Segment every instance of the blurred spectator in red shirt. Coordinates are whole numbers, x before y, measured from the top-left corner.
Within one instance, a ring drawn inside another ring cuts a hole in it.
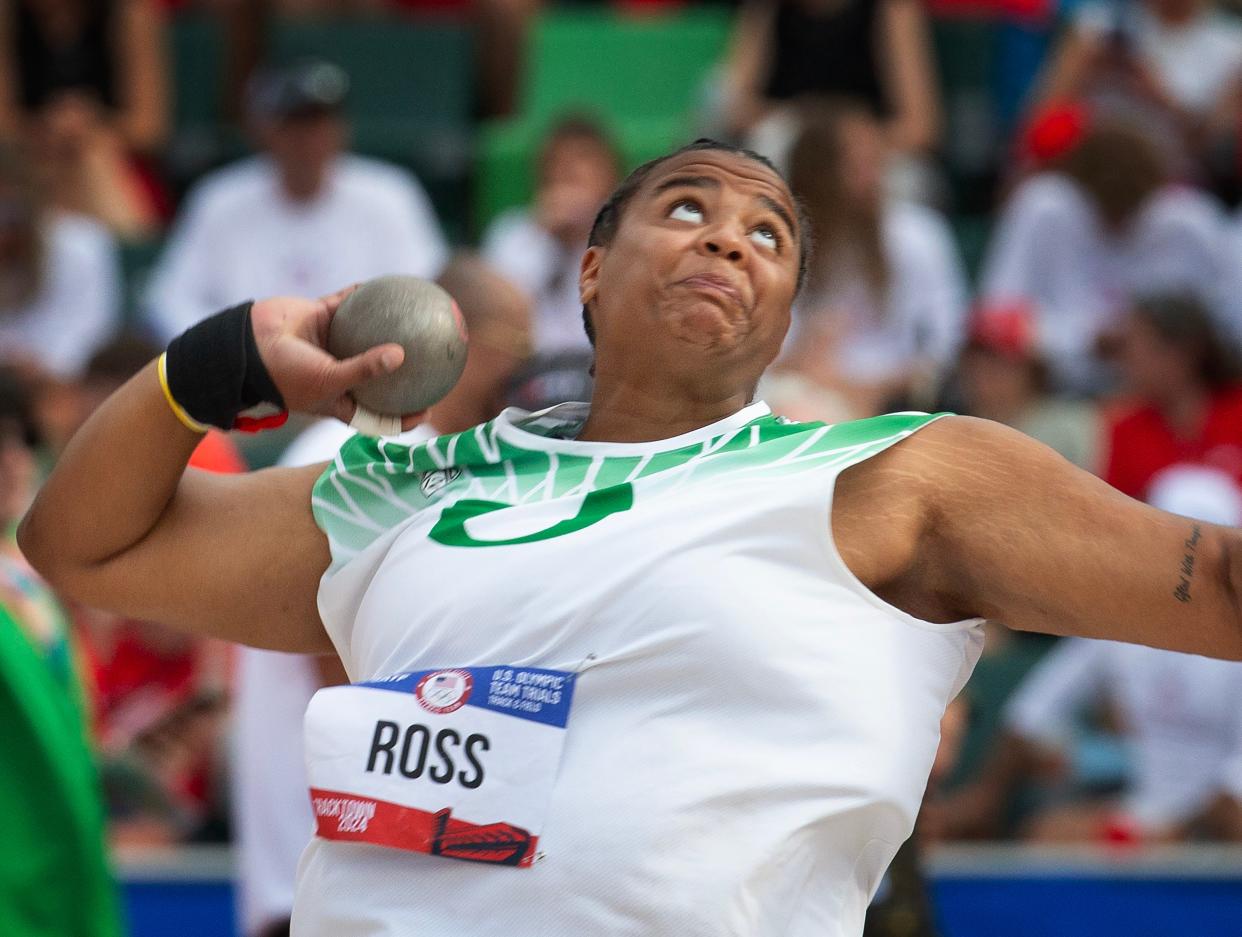
[[[1192,463],[1216,467],[1242,482],[1242,374],[1235,351],[1204,306],[1195,298],[1184,295],[1160,295],[1136,300],[1124,323],[1118,346],[1118,362],[1126,385],[1135,401],[1107,420],[1104,479],[1133,498],[1147,498],[1150,481],[1160,470],[1177,463]]]
[[[39,153],[39,164],[59,205],[94,216],[123,237],[145,236],[157,226],[167,205],[151,168],[164,143],[169,123],[169,85],[162,12],[151,0],[17,0],[0,8],[0,135],[27,135]]]

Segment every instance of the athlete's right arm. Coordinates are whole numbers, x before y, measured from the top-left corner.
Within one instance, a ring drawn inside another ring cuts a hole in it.
[[[71,441],[18,530],[19,545],[32,564],[65,596],[89,605],[199,633],[258,646],[291,651],[320,652],[331,649],[316,610],[317,585],[329,559],[327,543],[313,521],[309,498],[319,468],[277,469],[232,476],[186,470],[186,463],[202,436],[183,425],[168,406],[153,362],[101,406]],[[329,414],[349,420],[354,406],[347,389],[386,369],[380,358],[400,347],[384,345],[341,363],[322,351],[329,321],[343,294],[320,300],[269,299],[253,305],[252,320],[261,357],[290,409]]]

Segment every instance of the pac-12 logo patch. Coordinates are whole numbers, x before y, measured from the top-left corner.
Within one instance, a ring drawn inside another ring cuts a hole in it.
[[[462,670],[443,670],[429,673],[420,680],[414,690],[417,700],[424,709],[437,714],[449,714],[459,709],[468,701],[473,685],[473,678],[469,672]]]

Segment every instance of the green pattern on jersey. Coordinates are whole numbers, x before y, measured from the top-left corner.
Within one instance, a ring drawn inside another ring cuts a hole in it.
[[[461,499],[446,508],[428,535],[432,539],[448,546],[481,547],[529,543],[565,535],[591,526],[606,517],[629,509],[633,503],[633,487],[630,483],[592,490],[586,495],[578,512],[573,518],[561,521],[535,533],[498,540],[476,539],[465,530],[465,523],[471,519],[513,506],[507,503],[475,499]]]
[[[391,528],[435,505],[443,510],[428,535],[443,545],[479,547],[527,543],[571,534],[632,506],[636,488],[642,492],[671,490],[685,485],[722,484],[734,479],[754,479],[754,472],[773,480],[827,467],[842,468],[863,460],[901,440],[939,415],[896,413],[842,424],[794,423],[769,414],[683,447],[641,455],[577,455],[520,447],[499,436],[496,421],[412,446],[361,436],[349,440],[316,483],[311,499],[315,518],[330,540],[334,566],[346,562]],[[474,539],[465,531],[466,520],[516,505],[570,496],[585,498],[576,516],[529,535],[496,541]],[[548,436],[565,431],[568,422],[545,413],[516,424],[526,432]]]

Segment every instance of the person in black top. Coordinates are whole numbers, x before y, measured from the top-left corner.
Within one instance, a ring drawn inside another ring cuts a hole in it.
[[[97,217],[123,237],[145,234],[158,222],[160,195],[147,162],[163,145],[168,123],[168,83],[161,15],[152,0],[16,0],[0,8],[0,136],[25,139],[32,145],[49,187],[61,207]]]
[[[919,155],[935,147],[939,130],[939,103],[926,24],[919,0],[746,0],[739,15],[726,75],[726,120],[732,133],[745,136],[766,118],[791,103],[810,98],[849,98],[863,103],[885,123],[890,145],[898,152]]]

